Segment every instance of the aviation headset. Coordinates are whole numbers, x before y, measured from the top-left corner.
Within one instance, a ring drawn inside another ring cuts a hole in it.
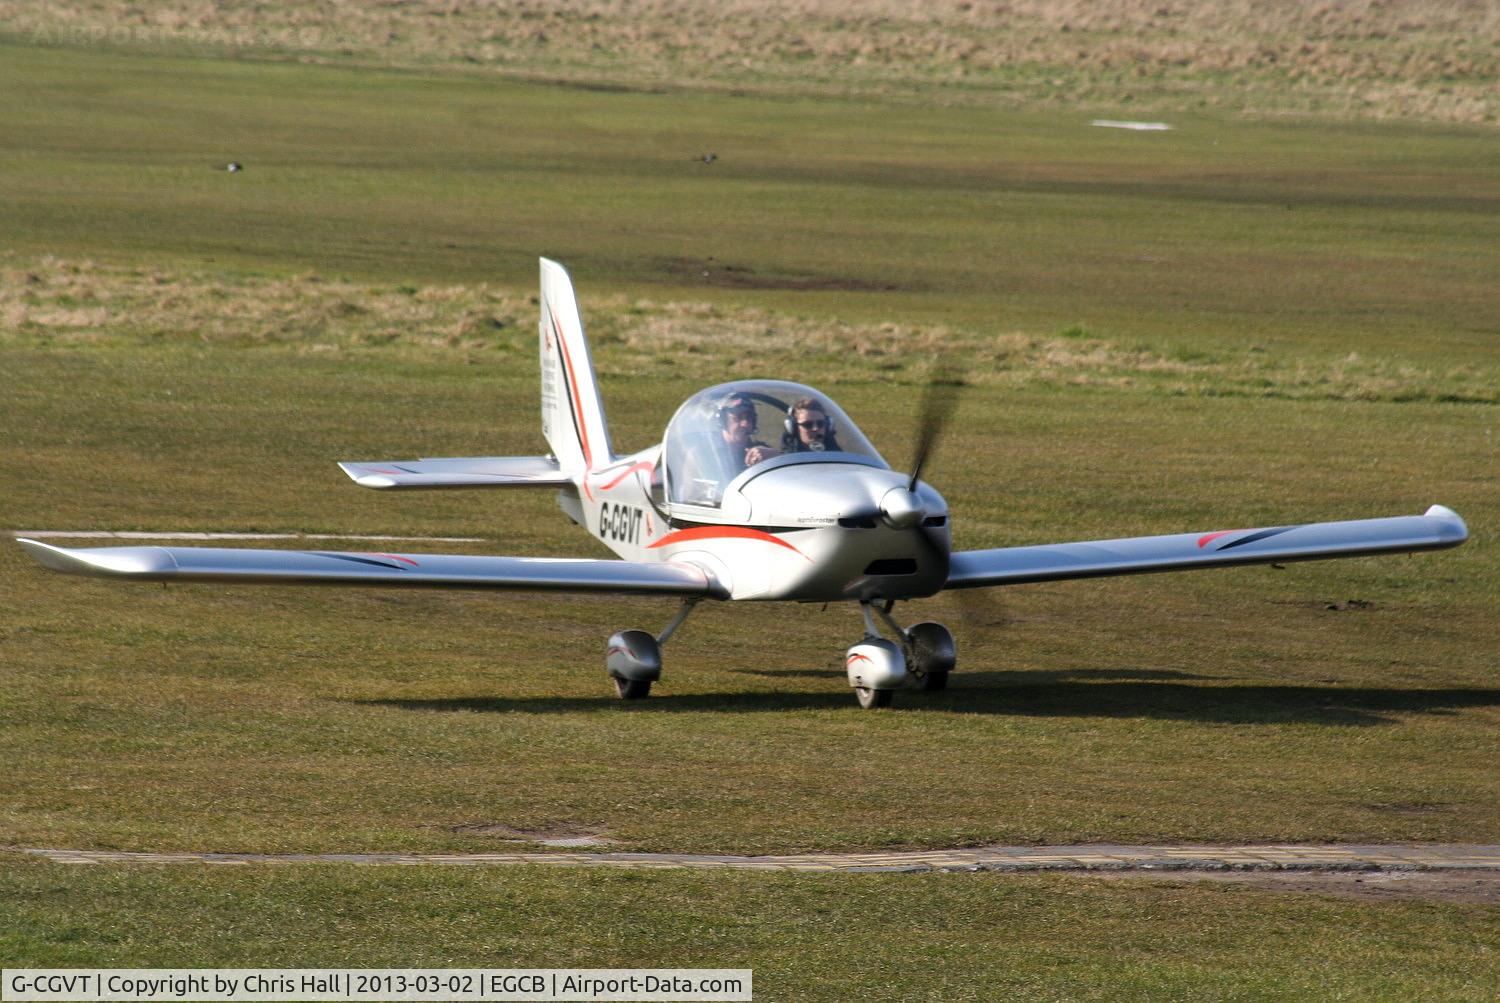
[[[797,424],[795,418],[795,411],[799,409],[795,403],[787,409],[784,421],[785,434],[795,440],[797,436]],[[831,439],[835,433],[834,417],[820,406],[802,407],[801,410],[815,411],[823,415],[825,422],[825,435]]]
[[[752,417],[752,429],[758,425],[758,417],[753,400],[741,393],[731,393],[719,401],[715,408],[714,419],[717,425],[721,428],[725,427],[725,420],[728,414],[737,410],[748,409]]]

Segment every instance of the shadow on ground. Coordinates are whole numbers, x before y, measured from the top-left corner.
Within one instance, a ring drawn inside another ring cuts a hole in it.
[[[955,673],[949,689],[935,694],[906,689],[897,693],[892,713],[955,713],[1052,717],[1149,718],[1237,724],[1311,723],[1337,726],[1395,724],[1403,715],[1449,715],[1468,708],[1500,706],[1500,688],[1385,688],[1303,685],[1241,685],[1217,683],[1209,676],[1152,669],[1087,670]],[[483,697],[357,701],[365,705],[434,712],[565,713],[611,709],[632,713],[749,712],[856,709],[851,693],[789,689],[776,692],[656,693],[644,700],[625,702],[603,693],[597,697]],[[793,680],[829,673],[794,670],[756,671],[750,674]]]

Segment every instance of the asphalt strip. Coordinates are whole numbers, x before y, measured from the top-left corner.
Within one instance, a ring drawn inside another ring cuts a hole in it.
[[[164,853],[12,847],[6,849],[66,864],[210,864],[241,865],[315,862],[369,865],[427,865],[470,866],[531,864],[649,869],[724,869],[861,873],[1100,871],[1161,872],[1402,872],[1455,870],[1500,872],[1500,845],[1428,844],[1376,845],[1196,845],[1128,846],[1102,845],[1031,847],[992,847],[933,851],[755,856],[605,852],[518,852],[447,854],[357,853],[340,854]]]

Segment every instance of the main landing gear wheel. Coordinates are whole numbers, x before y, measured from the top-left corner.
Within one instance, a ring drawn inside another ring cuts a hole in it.
[[[615,676],[614,681],[618,697],[627,700],[643,699],[649,696],[652,685],[652,680],[634,680]]]
[[[948,670],[930,672],[920,676],[914,676],[918,688],[924,691],[931,692],[941,691],[947,688],[949,676]]]
[[[933,622],[921,622],[902,632],[908,671],[916,688],[929,692],[941,691],[947,687],[949,674],[956,664],[956,647],[951,633],[940,624]]]
[[[636,629],[619,631],[608,639],[606,655],[606,671],[613,681],[618,697],[625,700],[638,700],[648,697],[654,681],[660,678],[662,663],[661,647],[687,618],[698,600],[690,599],[685,601],[674,618],[658,637]]]
[[[859,707],[866,709],[885,708],[891,706],[894,695],[894,690],[888,689],[874,689],[866,687],[855,687],[854,690]]]

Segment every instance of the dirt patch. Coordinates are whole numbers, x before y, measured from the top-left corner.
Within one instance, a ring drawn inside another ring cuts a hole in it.
[[[1241,871],[1185,872],[1170,877],[1148,871],[1106,871],[1068,872],[1102,880],[1119,881],[1148,881],[1177,883],[1204,881],[1239,884],[1275,892],[1320,894],[1367,900],[1402,900],[1415,899],[1500,905],[1500,871],[1485,870],[1407,871],[1328,871],[1245,872]]]
[[[758,271],[749,267],[719,261],[712,257],[702,259],[675,257],[660,261],[660,268],[674,280],[684,284],[739,289],[777,289],[803,291],[893,291],[899,288],[895,283],[870,281],[848,277],[820,275],[813,273],[775,272]]]
[[[1344,600],[1272,600],[1273,604],[1293,608],[1313,609],[1338,612],[1363,611],[1374,610],[1378,608],[1374,602],[1355,598]]]

